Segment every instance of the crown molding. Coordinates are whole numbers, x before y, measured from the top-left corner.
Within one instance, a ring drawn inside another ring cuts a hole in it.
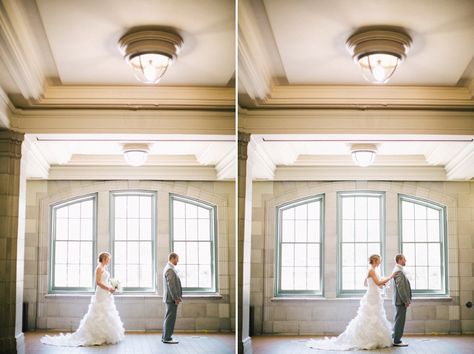
[[[474,143],[472,142],[467,145],[446,165],[447,175],[449,179],[453,179],[470,180],[474,178]]]
[[[424,181],[447,181],[446,172],[443,167],[427,166],[428,167],[406,166],[402,168],[399,166],[386,166],[366,167],[348,166],[292,167],[278,166],[275,172],[275,176],[274,181],[328,181],[347,180],[349,175],[351,180],[376,180],[405,181],[409,180]]]
[[[258,176],[263,179],[272,180],[275,176],[276,166],[271,158],[265,150],[263,146],[253,137],[249,144],[249,154],[253,155],[252,162],[252,172],[253,176]]]
[[[217,172],[217,177],[219,180],[228,179],[235,179],[236,173],[236,162],[235,164],[236,157],[234,149],[232,153],[225,154],[223,158],[217,163],[215,167]]]
[[[474,135],[474,111],[411,110],[373,110],[353,109],[349,110],[307,109],[255,109],[249,110],[240,109],[239,118],[239,130],[254,134],[404,134],[455,135]]]
[[[255,102],[256,107],[275,108],[337,108],[370,109],[406,108],[443,109],[474,110],[474,100],[468,87],[420,86],[384,86],[376,85],[368,86],[346,85],[295,85],[283,86],[272,86],[271,92],[265,99]]]
[[[292,166],[346,166],[353,167],[354,163],[349,153],[345,155],[316,155],[300,154]],[[372,166],[398,166],[402,169],[406,166],[429,166],[424,155],[376,155],[375,160]]]
[[[24,8],[25,5],[23,1],[13,0],[5,0],[0,2],[0,55],[9,75],[23,96],[23,97],[36,99],[40,97],[43,91],[43,87],[45,82],[45,75],[43,71],[38,49],[37,41],[29,23],[30,22]]]
[[[67,162],[67,166],[75,165],[76,166],[103,166],[107,165],[118,166],[129,166],[122,155],[96,155],[76,154],[72,154],[71,158]],[[145,166],[201,166],[194,155],[149,155],[146,162]]]
[[[46,85],[42,96],[34,100],[28,100],[28,108],[97,108],[101,107],[112,108],[151,108],[155,109],[168,108],[228,109],[235,110],[235,87],[202,87],[198,86],[192,87],[166,86],[120,86],[62,85],[58,86]]]
[[[17,109],[16,113],[10,119],[12,129],[28,133],[99,133],[122,134],[198,134],[221,135],[235,135],[235,112],[231,111],[178,110],[119,110],[87,109],[81,110],[51,109],[23,110]]]
[[[48,179],[51,180],[183,180],[214,181],[218,180],[215,167],[200,166],[143,166],[139,167],[121,166],[62,166],[54,165],[50,167]]]
[[[261,1],[256,1],[244,0],[239,2],[238,27],[238,50],[239,72],[239,84],[248,95],[253,99],[264,99],[270,94],[275,74],[274,64],[275,58],[279,58],[270,26],[269,26],[265,9]]]
[[[26,160],[25,167],[26,165],[26,179],[34,178],[47,179],[49,174],[50,165],[46,159],[38,148],[34,141],[29,135],[25,135],[25,138],[22,145],[22,153]]]
[[[16,109],[6,94],[0,86],[0,128],[4,128],[9,129],[10,127],[10,120]]]

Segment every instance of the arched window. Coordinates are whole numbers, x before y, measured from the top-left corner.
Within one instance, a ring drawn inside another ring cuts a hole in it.
[[[362,294],[365,290],[364,283],[368,270],[368,257],[373,254],[377,254],[383,257],[383,246],[385,225],[384,200],[385,193],[381,192],[372,192],[356,191],[352,192],[337,192],[337,217],[338,221],[337,225],[338,245],[338,296],[348,296]],[[380,269],[381,274],[384,269]],[[383,268],[383,264],[379,268]]]
[[[407,260],[406,270],[410,279],[413,293],[426,295],[433,294],[446,294],[447,290],[446,279],[447,270],[446,251],[446,212],[444,207],[436,203],[421,199],[399,194],[399,212],[400,246],[402,252]]]
[[[78,291],[91,291],[94,287],[95,246],[96,238],[96,195],[90,195],[51,206],[51,213],[52,220],[51,229],[51,257],[50,290],[55,291],[71,290]]]
[[[313,197],[285,204],[277,208],[277,265],[276,296],[299,295],[322,295],[322,243],[323,237],[324,195],[319,195]]]
[[[217,262],[216,249],[216,208],[208,203],[171,194],[170,199],[171,206],[170,210],[171,230],[171,250],[179,255],[179,261],[178,268],[182,281],[183,291],[192,292],[216,292],[217,286],[217,277],[216,266]]]
[[[155,291],[155,234],[156,196],[154,192],[138,191],[124,191],[111,193],[111,228],[113,276],[119,280],[122,284],[124,291]]]

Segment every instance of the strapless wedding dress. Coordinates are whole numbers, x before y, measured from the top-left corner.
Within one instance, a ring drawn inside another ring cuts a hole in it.
[[[387,320],[380,288],[374,283],[372,278],[368,278],[368,288],[361,300],[360,304],[356,317],[350,321],[344,332],[337,337],[327,338],[320,340],[316,340],[312,339],[306,343],[306,346],[316,349],[333,350],[347,350],[383,348],[392,346],[392,324]]]
[[[120,341],[124,338],[124,328],[114,302],[114,296],[108,291],[97,286],[95,294],[92,296],[88,311],[81,321],[79,327],[74,333],[62,334],[55,336],[45,336],[41,338],[41,342],[45,344],[74,347],[77,346],[86,346],[106,344],[114,344]],[[103,272],[103,282],[110,285],[110,274],[106,271]]]

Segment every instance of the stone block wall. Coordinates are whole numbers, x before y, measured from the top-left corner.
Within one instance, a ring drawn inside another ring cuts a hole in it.
[[[176,330],[190,332],[200,331],[223,332],[234,331],[235,315],[235,218],[235,194],[233,182],[188,182],[144,181],[29,181],[27,185],[24,301],[29,304],[28,315],[28,329],[46,329],[73,330],[77,328],[80,320],[87,310],[91,294],[48,294],[48,263],[50,248],[49,220],[50,205],[57,202],[92,193],[98,193],[97,250],[110,250],[109,239],[109,191],[126,190],[149,190],[157,192],[157,223],[156,258],[157,286],[156,293],[130,294],[115,295],[115,301],[126,330],[162,330],[164,308],[162,297],[161,269],[166,264],[169,251],[169,194],[173,193],[205,201],[217,206],[218,248],[218,296],[201,296],[185,295],[183,304],[179,306]]]
[[[337,298],[336,293],[336,221],[336,192],[341,191],[368,190],[385,192],[386,200],[386,232],[384,261],[386,270],[390,270],[394,264],[393,257],[398,251],[398,193],[424,198],[445,205],[447,210],[448,283],[449,293],[447,298],[416,298],[407,315],[406,332],[420,334],[443,333],[474,333],[474,308],[469,309],[464,305],[468,301],[474,301],[474,182],[384,182],[344,181],[342,182],[253,182],[252,260],[251,269],[251,304],[255,312],[253,325],[256,334],[267,334],[336,335],[342,332],[350,320],[355,316],[359,303],[359,298]],[[275,208],[280,204],[320,193],[325,193],[324,292],[323,297],[294,299],[284,298],[275,298]],[[389,321],[393,321],[394,311],[391,302],[391,289],[386,294],[385,307]]]

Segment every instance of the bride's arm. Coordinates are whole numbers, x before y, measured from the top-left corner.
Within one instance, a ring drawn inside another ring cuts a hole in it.
[[[113,288],[108,286],[104,283],[102,281],[102,275],[104,271],[99,267],[97,267],[96,272],[96,285],[107,291],[111,292],[111,293],[115,292]]]
[[[369,277],[371,277],[376,285],[378,286],[385,285],[392,277],[393,276],[387,277],[385,277],[381,279],[378,278],[374,270],[372,268],[369,272]]]

